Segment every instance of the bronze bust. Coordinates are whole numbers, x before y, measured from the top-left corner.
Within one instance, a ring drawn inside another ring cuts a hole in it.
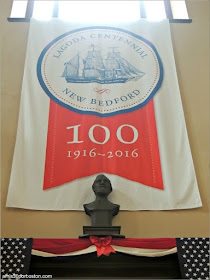
[[[112,218],[118,214],[120,206],[109,201],[107,197],[112,191],[112,186],[110,181],[105,175],[101,174],[96,177],[96,178],[92,186],[92,188],[96,196],[95,200],[92,202],[84,205],[85,213],[91,217],[91,226],[84,226],[83,231],[84,235],[80,236],[80,238],[89,237],[90,235],[103,236],[111,235],[113,237],[118,237],[124,238],[124,236],[120,234],[120,226],[112,226]]]
[[[83,205],[86,213],[88,215],[91,217],[91,225],[94,226],[112,226],[112,217],[118,214],[120,206],[116,204],[111,203],[108,199],[108,195],[112,192],[112,186],[110,180],[104,175],[102,174],[97,176],[93,184],[92,188],[96,196],[95,200],[91,203]]]

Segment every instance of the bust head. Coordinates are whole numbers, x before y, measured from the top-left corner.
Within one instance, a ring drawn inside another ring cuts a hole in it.
[[[101,174],[97,176],[93,184],[92,188],[96,196],[107,196],[112,192],[112,188],[110,180],[105,176],[105,175]]]

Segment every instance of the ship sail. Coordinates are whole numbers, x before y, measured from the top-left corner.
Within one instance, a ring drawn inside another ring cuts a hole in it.
[[[120,52],[116,52],[112,51],[114,52],[109,52],[106,61],[106,67],[107,71],[106,72],[106,76],[110,78],[113,77],[113,78],[118,77],[116,78],[122,77],[126,77],[129,79],[136,78],[138,75],[138,77],[142,77],[145,73],[141,71],[136,68],[131,64],[124,58],[120,56]]]
[[[103,63],[103,59],[101,56],[101,55],[100,51],[95,51],[93,46],[93,50],[92,51],[88,51],[88,54],[85,60],[83,73],[83,77],[86,78],[97,78],[102,79],[104,78],[104,74],[105,68]]]
[[[120,52],[114,51],[114,46],[112,52],[108,52],[107,58],[103,60],[101,52],[94,49],[94,45],[91,45],[92,49],[91,51],[88,51],[86,58],[81,58],[79,53],[69,61],[64,64],[65,68],[62,77],[64,77],[68,83],[90,83],[94,82],[103,84],[120,83],[124,83],[132,80],[134,81],[139,79],[146,74],[135,67],[133,65],[120,55]]]
[[[79,73],[78,70],[79,72],[79,54],[78,54],[68,62],[64,63],[65,67],[62,77],[70,77],[74,78],[72,77],[77,77]]]

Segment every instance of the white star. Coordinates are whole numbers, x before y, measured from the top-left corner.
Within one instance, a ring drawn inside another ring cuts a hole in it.
[[[193,273],[193,276],[197,276],[197,274],[195,273]]]
[[[191,272],[192,270],[190,267],[189,271]]]
[[[189,274],[188,273],[185,274],[188,278]]]
[[[25,258],[25,255],[22,255],[22,258]]]
[[[18,264],[13,264],[14,267],[18,266],[16,265]]]
[[[9,267],[9,264],[6,264],[6,267]]]
[[[186,267],[189,265],[185,264],[183,265]]]
[[[19,256],[15,255],[14,254],[14,258],[17,258]]]
[[[25,241],[28,239],[24,238]]]
[[[208,266],[210,266],[210,263],[207,263]]]
[[[204,275],[206,273],[202,272],[201,275]]]
[[[207,259],[202,259],[202,262],[205,262],[206,260]]]
[[[12,263],[13,261],[11,258],[10,262]]]
[[[186,258],[186,255],[183,255],[183,258]]]
[[[196,259],[193,261],[198,262],[198,260]]]
[[[20,254],[23,252],[20,250],[17,252]]]
[[[9,272],[12,272],[12,269],[9,269]]]
[[[199,253],[198,257],[200,258],[201,256]]]
[[[7,255],[7,258],[10,258],[10,255]]]
[[[195,241],[192,241],[192,244],[195,244]]]
[[[199,249],[200,247],[201,246],[197,246],[195,247]]]
[[[7,261],[3,260],[2,259],[2,263],[5,263]]]
[[[203,266],[203,264],[201,263],[199,263],[199,266]]]
[[[9,238],[9,242],[10,241],[13,239]]]
[[[23,246],[23,249],[27,248],[25,247],[27,246]]]
[[[198,280],[203,280],[200,278],[198,278]]]
[[[185,246],[182,246],[183,249],[185,249]]]
[[[190,249],[194,248],[192,247],[194,246],[189,246]]]
[[[204,246],[205,250],[207,247],[208,246]]]
[[[5,248],[2,246],[1,249],[2,250]]]
[[[19,268],[16,269],[19,273],[20,269]]]
[[[3,241],[6,239],[2,238],[2,242]]]
[[[207,271],[209,269],[205,267],[204,270]]]
[[[209,279],[209,277],[204,278],[207,279]]]
[[[22,269],[24,266],[24,264],[21,264]]]
[[[8,246],[9,251],[11,248],[11,246]]]
[[[183,243],[188,244],[188,242],[186,241]]]
[[[198,238],[195,238],[195,240],[198,240]]]
[[[200,250],[201,253],[204,253],[204,250]]]
[[[15,249],[18,249],[20,247],[16,246],[15,245]]]
[[[189,256],[192,258],[195,256],[192,254]]]
[[[19,244],[22,245],[24,243],[20,242]]]
[[[200,271],[200,269],[198,268],[196,268],[196,271]]]
[[[3,250],[3,254],[6,254],[8,252],[4,251]]]
[[[0,259],[2,259],[2,256],[0,256]]]
[[[190,262],[190,259],[187,259],[187,262]]]
[[[21,239],[17,238],[16,240],[19,241]]]
[[[4,244],[7,245],[9,243],[5,242]]]
[[[18,258],[17,262],[21,262],[20,258],[19,260]]]
[[[189,250],[186,250],[186,253],[189,253]]]
[[[12,242],[12,245],[16,244],[14,243],[16,242]]]
[[[194,250],[193,249],[193,253],[196,253],[198,251]]]
[[[193,262],[192,266],[195,267],[195,264]]]

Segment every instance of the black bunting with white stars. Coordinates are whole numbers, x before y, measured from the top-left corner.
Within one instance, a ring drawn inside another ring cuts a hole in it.
[[[205,279],[209,279],[209,238],[177,238],[176,241],[177,246],[178,256],[182,278],[187,279],[194,279],[198,280]]]
[[[4,278],[8,277],[9,279],[9,276],[14,274],[23,275],[28,273],[29,269],[30,262],[31,256],[31,252],[33,239],[29,238],[30,239],[24,238],[2,238],[1,241],[1,276],[4,276]]]

